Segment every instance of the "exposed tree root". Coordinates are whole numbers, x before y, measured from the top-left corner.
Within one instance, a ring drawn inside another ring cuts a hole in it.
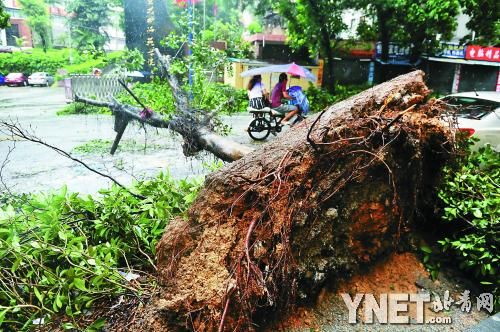
[[[394,79],[332,106],[315,119],[303,122],[272,142],[209,176],[190,213],[189,222],[175,221],[168,226],[157,248],[158,271],[162,289],[154,301],[143,309],[129,329],[135,331],[195,330],[200,331],[252,331],[296,303],[314,298],[326,281],[349,277],[363,265],[404,245],[409,229],[433,202],[433,190],[439,175],[439,171],[449,158],[453,138],[451,132],[438,118],[443,106],[437,100],[424,101],[429,91],[423,81],[423,73],[418,71]]]

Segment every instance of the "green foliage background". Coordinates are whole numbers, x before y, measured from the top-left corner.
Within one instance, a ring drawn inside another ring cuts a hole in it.
[[[29,74],[39,71],[45,71],[52,75],[56,74],[58,69],[63,69],[69,74],[83,73],[90,74],[93,68],[102,68],[110,64],[117,63],[125,53],[120,51],[107,54],[103,56],[96,58],[84,55],[78,55],[73,51],[73,64],[69,66],[70,50],[66,49],[60,50],[49,50],[45,53],[39,49],[33,49],[27,52],[0,53],[0,64],[1,72],[5,74],[12,72],[21,72]],[[56,78],[60,79],[64,76],[57,75]]]

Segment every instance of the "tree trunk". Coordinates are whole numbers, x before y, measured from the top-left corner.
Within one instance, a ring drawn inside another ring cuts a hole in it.
[[[172,220],[157,247],[158,277],[162,287],[153,301],[136,312],[134,321],[127,327],[127,331],[174,331],[188,329],[199,331],[244,331],[261,330],[266,323],[294,303],[313,299],[325,282],[347,277],[378,258],[406,244],[407,235],[422,211],[429,211],[435,199],[434,190],[441,168],[448,160],[453,140],[450,130],[437,118],[443,105],[438,101],[423,101],[429,91],[423,81],[423,72],[415,71],[377,86],[327,109],[321,114],[302,122],[258,150],[210,175],[190,211],[188,221]]]
[[[393,11],[384,9],[381,7],[377,7],[377,19],[379,27],[380,40],[381,44],[381,62],[388,62],[389,58],[389,51],[390,35],[389,28],[387,22],[388,18],[393,15]]]

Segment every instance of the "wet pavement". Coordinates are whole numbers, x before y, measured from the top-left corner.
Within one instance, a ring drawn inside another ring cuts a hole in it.
[[[115,133],[113,129],[113,117],[109,115],[75,115],[57,116],[56,112],[65,106],[64,90],[60,88],[18,87],[0,87],[0,120],[11,119],[18,122],[41,139],[68,152],[94,139],[113,141]],[[213,156],[205,154],[197,158],[186,158],[182,153],[180,137],[166,130],[159,130],[149,127],[143,128],[135,124],[129,126],[125,132],[121,142],[136,142],[136,148],[118,150],[114,156],[106,152],[81,154],[73,152],[75,156],[96,169],[114,177],[123,184],[129,184],[136,178],[152,177],[162,171],[169,172],[176,178],[183,178],[208,173],[207,169],[202,165],[215,160]],[[14,192],[28,192],[59,188],[64,185],[68,186],[69,190],[84,193],[94,193],[109,186],[109,180],[90,172],[82,166],[60,155],[48,148],[31,142],[19,141],[13,142],[4,134],[0,133],[0,166],[5,159],[10,148],[15,147],[10,155],[2,173],[3,180]],[[251,120],[248,114],[224,117],[224,122],[232,126],[230,137],[241,143],[253,145],[245,130]],[[137,148],[145,144],[147,149]]]

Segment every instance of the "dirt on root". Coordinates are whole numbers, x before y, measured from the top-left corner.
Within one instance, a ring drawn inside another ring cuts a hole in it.
[[[424,316],[426,320],[435,317],[452,317],[452,323],[443,325],[429,325],[415,324],[417,315],[416,304],[408,301],[408,315],[410,319],[410,324],[364,324],[364,307],[362,301],[357,311],[357,324],[348,324],[348,310],[340,294],[348,294],[353,298],[355,294],[373,294],[378,302],[380,294],[415,294],[423,292],[443,296],[445,291],[450,291],[451,297],[455,298],[465,289],[470,289],[470,282],[454,270],[444,269],[437,279],[433,281],[419,258],[411,252],[404,253],[392,253],[362,273],[354,276],[348,280],[326,284],[313,304],[296,307],[288,315],[277,322],[266,328],[266,332],[277,331],[287,332],[306,331],[351,331],[355,330],[372,331],[398,331],[402,330],[417,331],[462,331],[476,324],[488,317],[487,313],[474,311],[469,313],[461,311],[457,306],[451,306],[450,310],[437,313],[433,310],[432,303],[426,303],[424,307]]]

